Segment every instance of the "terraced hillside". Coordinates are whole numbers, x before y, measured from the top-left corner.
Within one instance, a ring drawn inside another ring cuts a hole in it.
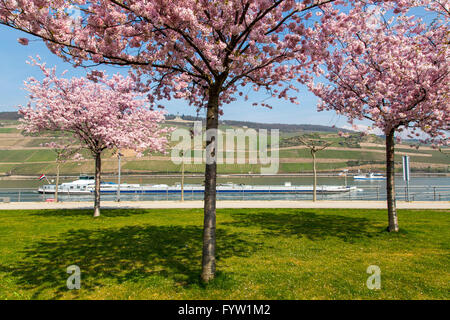
[[[359,133],[351,133],[345,137],[341,137],[335,132],[329,132],[281,131],[279,149],[273,151],[279,152],[279,173],[304,173],[312,171],[311,155],[309,151],[301,142],[301,137],[333,144],[325,150],[317,154],[319,171],[339,171],[346,169],[353,171],[360,169],[365,171],[369,170],[382,171],[384,167],[384,150],[383,141],[380,137],[372,136],[361,137]],[[41,146],[47,142],[61,139],[57,136],[41,136],[37,137],[23,136],[17,127],[18,122],[13,120],[1,121],[0,132],[0,175],[38,175],[44,173],[50,175],[56,172],[55,153],[50,149]],[[397,154],[396,159],[400,165],[396,168],[400,170],[401,155],[409,155],[411,160],[412,171],[431,172],[450,172],[450,149],[439,151],[423,145],[418,149],[406,144],[397,145]],[[166,154],[146,154],[139,159],[132,151],[126,151],[122,163],[122,173],[181,173],[181,165],[174,164],[171,160],[171,150]],[[246,155],[245,163],[239,164],[218,164],[218,172],[227,174],[238,173],[260,173],[261,164],[248,163],[252,155],[248,150],[239,150]],[[62,167],[62,174],[73,175],[84,173],[90,173],[94,171],[93,162],[88,152],[83,152],[84,160],[80,161],[67,161]],[[204,167],[199,157],[200,149],[191,151],[194,161],[185,165],[185,172],[190,173],[203,173]],[[102,167],[105,173],[113,173],[117,171],[117,157],[110,151],[104,157]],[[191,125],[188,121],[169,122],[168,125],[187,128]],[[224,139],[225,157],[236,153],[226,148],[226,137]],[[221,127],[224,133],[226,129],[238,128],[228,124]],[[268,145],[269,152],[271,147],[269,140]]]

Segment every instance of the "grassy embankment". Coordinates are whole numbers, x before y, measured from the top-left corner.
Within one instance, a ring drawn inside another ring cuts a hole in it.
[[[384,153],[383,140],[375,136],[370,136],[363,138],[356,134],[349,137],[339,137],[337,133],[323,132],[280,132],[279,173],[299,173],[312,172],[311,156],[309,150],[303,148],[298,137],[305,135],[322,141],[333,142],[331,147],[317,154],[317,167],[319,171],[340,171],[345,168],[352,170],[361,169],[365,171],[372,169],[383,171],[385,157]],[[36,137],[23,136],[17,127],[18,123],[6,121],[7,127],[0,127],[0,174],[23,175],[39,175],[43,173],[51,175],[56,173],[55,154],[52,150],[41,147],[45,143],[60,139],[61,135],[55,134]],[[426,172],[450,172],[450,156],[447,149],[444,153],[425,147],[418,150],[410,148],[406,145],[398,145],[396,160],[400,165],[402,154],[406,152],[411,155],[411,162],[412,170]],[[181,173],[181,165],[175,164],[170,160],[170,149],[168,155],[156,154],[149,157],[137,158],[131,153],[122,158],[122,169],[124,174],[131,173]],[[80,173],[94,173],[94,163],[91,156],[87,151],[82,151],[86,160],[79,162],[69,161],[62,166],[61,173],[67,175],[76,175]],[[244,173],[260,173],[261,164],[250,164],[248,160],[248,145],[246,145],[246,164],[218,164],[218,172],[223,174]],[[106,152],[103,158],[102,169],[104,173],[115,173],[117,169],[117,157],[110,152]],[[185,168],[187,173],[204,173],[204,164],[187,164]],[[230,128],[237,128],[228,126],[221,126],[223,132]],[[397,171],[402,170],[398,164]],[[270,151],[270,140],[267,147]],[[226,147],[226,138],[223,145]],[[173,141],[172,146],[178,143]]]
[[[4,173],[24,175],[34,175],[42,173],[53,174],[57,171],[54,160],[55,156],[53,150],[43,149],[26,149],[24,150],[0,150],[0,173]],[[352,162],[356,164],[373,163],[372,167],[382,170],[385,154],[375,149],[371,152],[367,150],[363,151],[357,150],[326,150],[318,154],[318,169],[324,171],[339,170],[343,168],[351,168]],[[138,159],[131,157],[123,159],[123,173],[181,173],[181,165],[177,165],[172,162],[169,155]],[[294,173],[309,172],[313,169],[309,158],[309,151],[305,149],[289,149],[280,151],[280,160],[279,173]],[[439,167],[443,170],[450,169],[448,165],[449,155],[434,151],[423,151],[419,152],[408,150],[412,163],[416,164],[420,163]],[[94,172],[94,164],[87,152],[83,152],[86,160],[79,162],[70,161],[64,164],[61,169],[63,174],[74,174]],[[260,164],[218,164],[218,173],[260,173]],[[106,153],[102,167],[105,173],[112,173],[117,171],[117,158]],[[203,173],[205,164],[187,164],[185,170],[189,173]],[[401,154],[396,157],[397,162],[401,164]],[[397,165],[397,170],[401,170],[400,165]]]

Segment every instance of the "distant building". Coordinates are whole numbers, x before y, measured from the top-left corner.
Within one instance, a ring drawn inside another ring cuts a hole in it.
[[[187,123],[192,123],[195,121],[187,120],[183,120],[181,116],[177,115],[176,117],[175,115],[175,118],[171,120],[166,120],[169,122],[180,123],[189,124]]]

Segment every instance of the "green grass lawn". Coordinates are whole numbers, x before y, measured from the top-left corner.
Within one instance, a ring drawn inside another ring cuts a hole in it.
[[[260,299],[450,299],[450,284],[450,217],[448,211],[413,211],[399,210],[400,234],[386,233],[386,212],[381,210],[243,209],[217,210],[217,279],[205,286],[199,281],[202,240],[202,210],[102,210],[103,217],[93,219],[89,210],[0,211],[0,299]],[[381,290],[373,291],[366,288],[367,272],[369,264],[381,267]],[[68,290],[66,267],[77,264],[81,270],[81,290]]]

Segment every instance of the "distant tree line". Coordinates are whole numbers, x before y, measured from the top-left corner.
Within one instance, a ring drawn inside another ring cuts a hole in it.
[[[21,117],[18,112],[12,111],[14,112],[0,112],[0,120],[17,120],[21,118]]]
[[[242,121],[230,120],[223,120],[218,122],[221,125],[225,125],[241,127],[246,127],[254,129],[278,129],[283,132],[313,131],[324,132],[337,133],[338,131],[349,132],[354,132],[346,129],[337,128],[328,126],[307,124],[291,124],[269,123],[262,123]],[[184,120],[193,121],[202,121],[202,123],[205,123],[205,118],[201,117],[187,115],[183,115],[179,117]],[[175,119],[177,115],[170,114],[166,116],[166,120],[170,121]]]

